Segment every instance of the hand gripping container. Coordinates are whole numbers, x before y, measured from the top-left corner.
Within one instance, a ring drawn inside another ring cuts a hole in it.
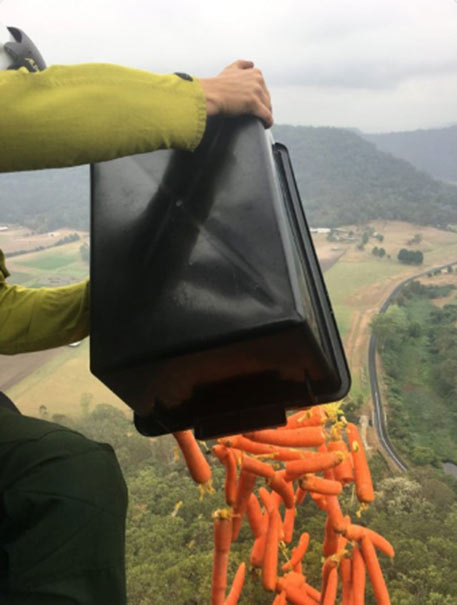
[[[276,143],[256,118],[229,119],[217,118],[209,122],[203,141],[194,153],[179,151],[158,151],[98,164],[92,167],[91,289],[91,371],[135,411],[135,423],[141,434],[156,435],[192,428],[200,439],[285,424],[285,409],[338,400],[348,393],[350,378],[341,342],[306,222],[286,147]]]

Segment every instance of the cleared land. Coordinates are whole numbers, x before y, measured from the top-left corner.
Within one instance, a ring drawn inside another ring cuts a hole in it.
[[[325,235],[317,234],[314,241],[322,267],[325,271],[325,279],[340,329],[353,378],[352,396],[362,396],[365,402],[364,411],[368,414],[371,406],[366,369],[370,321],[396,284],[408,277],[434,266],[457,260],[457,234],[398,222],[372,222],[371,226],[385,237],[382,243],[371,238],[363,250],[358,250],[356,244],[345,242],[328,242]],[[40,403],[46,403],[50,414],[78,411],[82,401],[95,404],[105,402],[125,408],[124,404],[94,378],[88,370],[88,346],[86,342],[76,349],[65,347],[52,354],[44,352],[41,363],[28,361],[30,356],[19,356],[7,365],[0,361],[0,386],[7,382],[6,389],[26,413],[36,414]],[[44,285],[58,285],[84,279],[88,272],[88,266],[82,261],[79,251],[81,241],[53,249],[11,258],[8,264],[14,280],[29,286]],[[402,265],[395,258],[402,247],[422,250],[424,254],[424,264],[418,267]],[[384,247],[389,258],[377,258],[371,253],[374,245]],[[410,246],[406,243],[417,234],[421,235],[421,243]],[[360,240],[363,230],[352,227],[356,237]],[[7,237],[2,232],[2,244]]]

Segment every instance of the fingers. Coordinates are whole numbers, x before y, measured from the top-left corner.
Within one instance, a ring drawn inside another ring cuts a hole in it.
[[[232,68],[241,69],[250,69],[254,67],[254,62],[240,59],[236,61],[229,65],[226,69]]]

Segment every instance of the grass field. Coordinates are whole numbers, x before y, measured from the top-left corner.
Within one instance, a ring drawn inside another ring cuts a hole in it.
[[[316,236],[315,245],[322,261],[329,267],[324,276],[344,343],[353,380],[352,396],[356,397],[363,396],[369,409],[370,403],[366,367],[370,321],[388,295],[398,282],[431,266],[457,260],[457,234],[400,223],[374,222],[373,227],[384,235],[383,245],[391,258],[376,259],[371,253],[373,246],[380,243],[371,239],[362,252],[353,244],[329,244],[323,235]],[[46,402],[52,413],[65,412],[78,407],[82,398],[88,399],[84,393],[91,393],[93,403],[104,402],[123,405],[90,374],[88,368],[88,348],[86,343],[78,349],[63,348],[58,354],[32,374],[10,389],[10,394],[16,398],[25,411],[36,414],[38,401]],[[14,281],[31,287],[61,285],[83,279],[88,275],[88,266],[82,260],[79,253],[80,241],[63,246],[12,258],[8,263]],[[419,231],[422,238],[419,248],[424,251],[425,259],[424,266],[418,268],[402,265],[396,259],[396,253]]]

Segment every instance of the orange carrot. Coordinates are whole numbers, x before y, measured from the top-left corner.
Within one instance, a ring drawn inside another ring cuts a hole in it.
[[[307,593],[315,602],[319,603],[321,600],[321,593],[315,589],[315,588],[308,584],[305,584],[305,589]]]
[[[337,560],[333,557],[328,557],[325,561],[322,568],[322,580],[321,595],[322,599],[325,599],[325,596],[330,577],[330,573],[334,570],[336,571],[337,564]]]
[[[303,558],[305,554],[309,544],[310,537],[308,533],[304,531],[300,537],[299,542],[289,561],[282,566],[282,571],[287,571],[293,569],[297,563],[299,563]]]
[[[338,497],[333,495],[326,495],[327,508],[327,512],[332,524],[333,529],[337,532],[342,532],[346,524],[339,504]]]
[[[286,593],[285,591],[281,591],[275,598],[272,605],[287,605],[286,602]]]
[[[256,539],[253,545],[251,552],[250,559],[250,563],[253,568],[262,568],[265,549],[266,539],[267,532],[265,531],[260,537]]]
[[[294,571],[301,574],[303,573],[303,569],[302,562],[300,559],[293,567],[293,571]],[[292,548],[292,553],[291,558],[294,558],[296,554],[297,550],[297,547],[293,547],[295,548]]]
[[[271,488],[281,496],[284,501],[286,508],[293,508],[294,504],[294,494],[293,487],[282,478],[281,471],[275,471],[273,478],[269,479],[268,483]]]
[[[324,479],[311,474],[307,474],[300,481],[300,486],[305,490],[319,493],[325,495],[338,495],[342,492],[342,487],[340,483],[335,481]]]
[[[338,534],[334,530],[332,526],[331,521],[329,516],[327,516],[325,527],[325,532],[323,544],[323,553],[326,558],[336,553],[338,549]]]
[[[286,602],[290,603],[294,605],[315,605],[315,603],[304,589],[306,585],[302,583],[302,586],[298,588],[289,582],[286,582],[286,579],[282,578],[278,580],[276,588],[277,592],[286,591]]]
[[[274,591],[276,585],[277,575],[278,551],[278,538],[280,517],[278,509],[273,509],[269,514],[269,520],[266,538],[265,548],[262,571],[262,583],[264,588],[269,591]]]
[[[322,494],[310,491],[309,493],[311,497],[314,501],[320,510],[327,511],[328,506],[326,497]]]
[[[324,454],[313,452],[307,452],[307,458],[301,460],[286,462],[286,470],[285,479],[289,481],[294,480],[308,473],[320,472],[330,468],[332,468],[340,464],[344,458],[344,454],[340,452],[329,452]]]
[[[209,483],[211,479],[211,469],[198,444],[193,434],[190,430],[183,431],[172,433],[179,446],[186,462],[190,474],[193,480],[197,483],[204,485]]]
[[[246,511],[250,496],[254,488],[256,482],[257,476],[249,472],[241,470],[238,482],[236,499],[233,513],[234,517],[232,525],[232,540],[235,541],[238,537],[244,515]]]
[[[352,594],[353,598],[353,605],[364,605],[365,601],[366,568],[366,566],[360,550],[356,545],[352,552],[352,580],[353,590]]]
[[[385,582],[373,544],[368,536],[363,536],[361,543],[361,551],[371,583],[376,600],[379,605],[390,605],[390,599]]]
[[[334,605],[336,600],[338,584],[338,572],[336,567],[333,567],[330,571],[328,577],[325,593],[322,601],[322,605]]]
[[[344,529],[343,533],[348,541],[359,541],[367,534],[367,530],[365,527],[354,524],[350,524]]]
[[[357,497],[360,502],[367,503],[374,501],[374,491],[371,476],[362,442],[357,428],[353,423],[348,423],[347,428],[347,432],[349,440],[350,448],[354,464],[354,477]]]
[[[285,510],[283,525],[284,533],[284,541],[286,544],[290,544],[292,540],[296,513],[295,506],[292,507]]]
[[[265,509],[265,510],[269,511],[271,507],[274,507],[274,504],[272,500],[272,494],[266,488],[262,487],[260,487],[258,491],[259,496]]]
[[[238,568],[233,581],[232,587],[226,600],[225,601],[224,605],[237,605],[240,596],[244,581],[246,569],[246,565],[243,561]]]
[[[307,427],[312,426],[320,426],[325,424],[327,420],[327,416],[324,409],[320,406],[317,406],[299,411],[291,415],[287,419],[287,423],[285,427],[280,427],[281,430]]]
[[[213,452],[226,469],[225,484],[225,495],[226,501],[229,506],[235,505],[237,484],[236,480],[237,478],[237,470],[235,454],[231,449],[221,445],[215,445],[212,449]]]
[[[330,441],[327,446],[329,451],[336,451],[341,452],[346,455],[343,460],[339,465],[334,468],[335,479],[339,481],[344,485],[354,481],[353,462],[352,457],[349,453],[346,444],[343,440],[336,440],[334,441]]]
[[[244,456],[242,464],[242,470],[253,473],[264,478],[269,479],[273,478],[275,473],[274,469],[268,464],[257,459],[249,456]]]
[[[238,448],[239,450],[259,456],[268,456],[276,460],[283,461],[302,459],[305,453],[299,450],[294,450],[286,448],[282,448],[267,444],[253,441],[241,435],[236,435],[234,436],[226,437],[219,439],[219,442],[230,448]]]
[[[349,524],[343,532],[347,539],[351,541],[360,541],[365,536],[367,536],[375,547],[382,551],[383,553],[392,558],[396,555],[393,548],[389,541],[375,531],[365,527],[353,524]]]
[[[263,517],[258,499],[254,493],[251,493],[248,503],[247,510],[247,518],[253,534],[256,539],[260,537],[266,530],[266,519]]]
[[[298,429],[282,430],[266,429],[266,430],[249,433],[244,436],[250,439],[261,443],[289,447],[311,447],[321,445],[325,440],[325,433],[322,427],[307,427]]]
[[[295,502],[296,506],[302,504],[306,496],[307,491],[303,490],[299,485],[295,493]]]
[[[342,585],[342,601],[341,605],[352,605],[352,563],[351,559],[347,557],[343,557],[340,562],[340,569]]]
[[[214,514],[214,527],[213,525],[214,537],[213,570],[212,575],[211,601],[211,605],[223,605],[224,601],[227,584],[227,574],[228,560],[231,542],[232,528],[232,521],[230,516],[226,511],[220,510]]]

